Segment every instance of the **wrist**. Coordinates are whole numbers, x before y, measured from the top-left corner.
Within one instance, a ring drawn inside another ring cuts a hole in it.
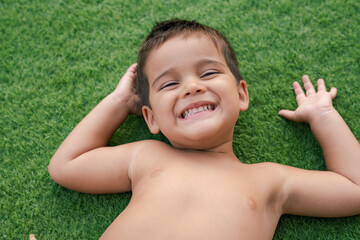
[[[123,115],[126,114],[127,116],[130,112],[129,108],[127,104],[127,99],[120,95],[114,92],[110,93],[104,100],[105,101],[110,105],[111,105],[115,112],[119,113]]]
[[[333,106],[329,107],[320,109],[313,113],[309,120],[309,124],[312,125],[318,124],[318,123],[322,124],[332,119],[339,114]]]

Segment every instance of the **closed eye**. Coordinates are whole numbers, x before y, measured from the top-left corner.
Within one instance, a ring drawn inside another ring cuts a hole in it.
[[[164,84],[160,87],[160,91],[161,90],[165,88],[177,85],[178,83],[174,81],[170,81],[172,82],[168,82]]]
[[[204,78],[220,73],[216,71],[210,71],[212,72],[207,72],[200,77],[203,78]]]

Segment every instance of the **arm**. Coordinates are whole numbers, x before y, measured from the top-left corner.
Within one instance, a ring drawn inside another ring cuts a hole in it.
[[[136,77],[136,63],[127,70],[114,92],[109,95],[103,100],[78,124],[61,145],[52,158],[48,167],[50,175],[58,184],[71,189],[84,192],[99,193],[105,192],[130,191],[130,181],[128,171],[133,152],[134,144],[130,144],[125,146],[111,147],[105,147],[112,136],[117,129],[126,119],[129,114],[139,114],[138,97],[133,92],[133,82]]]
[[[323,216],[338,216],[356,214],[360,214],[360,144],[337,111],[333,108],[332,101],[336,96],[336,90],[334,87],[327,93],[324,81],[321,79],[318,80],[318,92],[316,92],[308,76],[303,76],[303,82],[306,93],[296,81],[293,85],[298,107],[295,111],[281,110],[279,115],[290,120],[301,122],[308,122],[322,149],[324,156],[328,172],[308,171],[289,168],[288,171],[289,202],[287,202],[287,211],[291,213],[310,215]]]

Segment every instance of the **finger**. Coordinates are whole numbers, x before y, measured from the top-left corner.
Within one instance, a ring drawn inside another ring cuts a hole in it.
[[[134,64],[130,65],[129,69],[136,68],[137,67],[137,63],[132,63]]]
[[[336,97],[337,93],[337,88],[334,87],[330,89],[329,93],[332,99],[332,100]]]
[[[306,96],[313,95],[311,94],[315,94],[315,89],[308,76],[309,75],[304,75],[302,78],[303,83],[305,91],[306,91]]]
[[[128,68],[126,72],[123,76],[122,78],[125,79],[123,78],[127,78],[134,79],[136,75],[136,73],[137,63],[132,64],[129,68]]]
[[[318,91],[326,91],[326,87],[325,83],[323,79],[318,79],[317,81],[317,85]]]
[[[286,119],[293,121],[297,121],[296,116],[294,111],[286,110],[280,110],[278,113],[280,116]]]
[[[127,70],[127,72],[129,72],[136,73],[137,63],[135,63],[131,65]]]
[[[128,68],[124,75],[123,75],[118,83],[117,87],[118,89],[122,88],[122,87],[127,89],[131,88],[131,87],[133,83],[136,78],[136,73],[137,63],[134,63]]]
[[[303,90],[298,82],[294,82],[293,85],[294,92],[296,97],[296,100],[298,104],[299,105],[304,97],[305,97],[305,94]]]

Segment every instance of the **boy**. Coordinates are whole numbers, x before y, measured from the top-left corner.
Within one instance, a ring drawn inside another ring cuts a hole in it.
[[[60,185],[78,191],[89,193],[112,193],[132,191],[131,202],[102,235],[101,239],[272,239],[281,214],[293,214],[324,217],[336,217],[360,214],[360,145],[332,104],[337,93],[334,87],[328,93],[322,79],[318,80],[318,92],[314,88],[307,75],[302,78],[306,93],[296,81],[293,85],[298,105],[296,111],[280,110],[279,115],[290,120],[309,123],[323,151],[328,171],[309,171],[273,163],[243,164],[234,154],[232,148],[233,131],[239,112],[247,110],[249,101],[247,86],[240,73],[234,52],[224,37],[218,31],[193,21],[173,20],[157,24],[140,48],[138,63],[131,66],[122,78],[116,89],[95,107],[70,134],[55,153],[49,165],[50,176]],[[171,146],[155,140],[140,141],[113,147],[105,147],[115,131],[125,120],[129,114],[140,114],[139,95],[142,103],[141,112],[151,132],[155,134],[161,131],[170,140]],[[136,95],[133,88],[136,78],[138,90]]]

